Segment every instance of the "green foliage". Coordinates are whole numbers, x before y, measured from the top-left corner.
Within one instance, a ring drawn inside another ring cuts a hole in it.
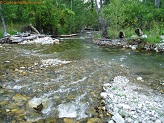
[[[159,41],[159,35],[163,33],[164,27],[164,22],[163,24],[164,18],[164,5],[163,7],[164,4],[160,4],[163,5],[159,8],[155,7],[154,3],[148,1],[141,2],[134,0],[126,0],[122,1],[118,0],[111,0],[110,4],[106,5],[105,6],[103,9],[106,19],[110,22],[109,34],[111,38],[117,38],[118,36],[119,31],[122,30],[125,32],[127,38],[134,34],[134,29],[139,27],[140,28],[144,31],[149,32],[148,35],[149,38],[145,40],[150,40],[150,42],[155,42]]]
[[[112,2],[103,8],[105,9],[103,9],[106,19],[110,21],[110,27],[115,28],[115,31],[119,32],[117,31],[120,30],[120,27],[123,26],[124,20],[125,22],[124,18],[125,20],[125,15],[123,11],[125,10],[125,5],[121,2],[123,1],[117,0],[112,0],[114,1],[110,1]]]
[[[20,28],[20,24],[15,24],[11,23],[9,24],[8,24],[6,28],[7,28],[8,31],[7,32],[12,35],[16,34],[16,32],[19,32]],[[3,30],[1,26],[0,28],[0,38],[4,37],[3,36]]]
[[[43,4],[39,4],[33,5],[35,4],[19,5],[8,5],[6,4],[2,5],[3,13],[6,23],[6,24],[15,23],[22,23],[27,24],[32,23],[39,31],[43,30],[44,33],[53,34],[73,33],[87,26],[94,27],[96,27],[97,23],[97,16],[95,11],[92,5],[91,1],[86,3],[80,0],[72,1],[74,0],[54,0],[52,1],[48,0],[44,0]]]
[[[40,31],[43,30],[44,33],[51,34],[57,34],[74,33],[80,30],[85,27],[90,27],[95,29],[98,28],[99,24],[98,20],[99,18],[96,12],[96,8],[94,6],[94,0],[89,0],[87,3],[82,0],[43,0],[43,4],[35,5],[9,5],[5,4],[1,5],[2,7],[2,13],[5,19],[6,25],[16,24],[25,25],[31,23]],[[104,0],[103,11],[106,19],[109,24],[109,34],[111,38],[117,38],[120,30],[124,31],[127,38],[134,34],[134,28],[139,27],[145,32],[151,32],[148,34],[148,38],[152,31],[154,36],[158,36],[164,33],[164,4],[163,2],[159,8],[155,7],[154,2],[148,0],[143,2],[139,2],[139,0]],[[150,40],[155,40],[151,38]]]
[[[148,35],[148,38],[143,40],[147,41],[145,42],[156,43],[160,42],[161,38],[160,40],[160,36],[159,29],[157,28],[153,28],[152,30],[146,31],[145,32],[146,35]]]
[[[100,39],[101,38],[101,34],[100,33],[96,33],[98,34],[95,34],[93,38],[96,39]]]

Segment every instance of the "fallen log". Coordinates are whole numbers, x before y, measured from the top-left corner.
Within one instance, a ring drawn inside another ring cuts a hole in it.
[[[26,40],[32,40],[37,38],[39,36],[35,35],[31,35],[33,36],[23,37],[10,37],[11,42],[14,43],[19,43]]]
[[[34,27],[33,28],[32,24],[29,24],[29,26],[36,34],[40,34],[38,30]]]
[[[25,34],[26,35],[22,34],[24,35],[18,34],[20,35],[14,35],[9,37],[5,37],[0,39],[0,44],[9,43],[7,44],[17,43],[24,42],[22,41],[29,40],[33,40],[37,38],[41,38],[46,37],[46,35],[40,34],[31,34],[28,36]]]
[[[56,37],[65,38],[70,37],[77,36],[77,34],[71,34],[67,35],[55,35],[51,37]]]

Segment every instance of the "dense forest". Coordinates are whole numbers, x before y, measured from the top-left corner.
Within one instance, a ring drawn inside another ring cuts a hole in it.
[[[66,34],[75,33],[85,28],[90,28],[94,30],[101,30],[106,31],[104,37],[116,38],[118,31],[122,30],[126,32],[127,36],[131,34],[134,28],[138,27],[145,31],[150,35],[154,35],[151,37],[156,37],[164,33],[164,5],[163,0],[103,0],[87,0],[89,1],[83,0],[43,0],[41,3],[39,2],[35,4],[23,4],[19,3],[19,1],[14,4],[10,4],[6,2],[6,4],[1,4],[1,8],[0,12],[2,23],[4,19],[4,21],[7,26],[7,31],[10,35],[20,31],[22,26],[32,23],[31,24],[35,27],[41,32],[47,34]],[[3,34],[3,29],[1,26],[1,38]]]

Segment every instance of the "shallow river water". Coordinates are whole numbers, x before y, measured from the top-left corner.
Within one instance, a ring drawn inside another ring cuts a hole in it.
[[[122,48],[120,49],[108,47],[102,47],[92,44],[91,39],[85,39],[84,37],[79,39],[66,39],[60,40],[60,44],[56,45],[41,45],[37,44],[19,45],[15,44],[7,45],[0,45],[0,122],[36,122],[42,119],[52,119],[59,123],[63,121],[62,118],[66,117],[73,118],[77,121],[82,122],[91,117],[96,117],[96,113],[90,108],[97,105],[98,99],[104,83],[109,83],[115,76],[122,75],[130,79],[132,83],[145,87],[145,93],[147,88],[151,88],[158,93],[164,93],[164,60],[163,53],[145,52],[140,52]],[[43,104],[43,109],[39,113],[33,109],[34,105],[36,106],[41,103]]]

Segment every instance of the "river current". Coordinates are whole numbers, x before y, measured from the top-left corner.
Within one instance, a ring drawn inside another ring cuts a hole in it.
[[[90,37],[83,36],[77,39],[61,39],[60,44],[54,45],[25,44],[21,45],[16,44],[0,45],[0,81],[1,85],[0,98],[0,105],[1,111],[0,122],[22,121],[24,119],[29,122],[37,121],[40,119],[55,118],[57,119],[67,117],[79,120],[93,116],[92,111],[90,111],[90,107],[94,107],[96,105],[104,83],[110,83],[115,76],[121,75],[130,78],[131,82],[144,87],[153,89],[155,92],[164,93],[164,60],[163,53],[133,51],[130,49],[106,47],[98,46],[93,44]],[[38,113],[31,107],[29,105],[35,103],[43,103],[44,107],[43,106],[42,114]],[[90,33],[86,34],[90,36]]]

